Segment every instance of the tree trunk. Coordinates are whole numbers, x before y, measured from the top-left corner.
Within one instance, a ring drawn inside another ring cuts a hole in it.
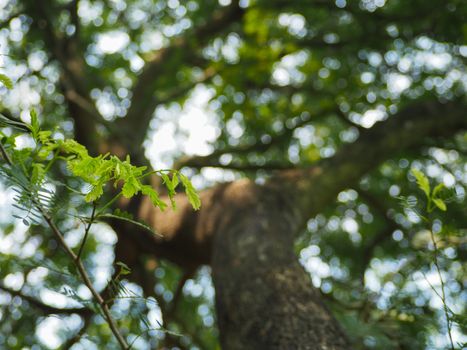
[[[336,321],[322,302],[319,294],[313,286],[309,275],[298,262],[293,249],[294,240],[300,221],[293,209],[292,203],[288,202],[285,195],[269,187],[260,187],[248,181],[232,183],[225,191],[224,201],[218,204],[225,209],[225,215],[219,220],[213,248],[213,257],[212,264],[214,285],[216,289],[216,307],[223,349],[327,349],[331,350],[350,349],[350,345]]]

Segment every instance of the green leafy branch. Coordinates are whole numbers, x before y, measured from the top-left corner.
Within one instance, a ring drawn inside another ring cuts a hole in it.
[[[71,139],[54,139],[50,130],[42,130],[36,112],[32,109],[30,124],[0,115],[0,127],[7,127],[17,133],[0,131],[0,151],[4,162],[0,164],[0,175],[5,178],[17,193],[15,207],[26,212],[26,217],[20,217],[25,224],[29,225],[28,217],[33,217],[33,222],[44,220],[61,246],[71,259],[82,281],[88,288],[98,306],[94,309],[99,311],[106,320],[122,349],[130,349],[110,312],[108,303],[94,287],[81,259],[87,237],[93,224],[101,218],[115,218],[130,222],[153,232],[149,226],[134,219],[129,214],[119,211],[110,214],[105,211],[121,196],[131,198],[140,193],[149,197],[152,203],[163,211],[168,205],[162,200],[156,190],[144,182],[144,178],[152,174],[160,175],[168,191],[168,195],[174,210],[176,206],[175,199],[177,185],[182,184],[189,201],[195,210],[199,209],[201,204],[198,194],[187,177],[178,171],[170,170],[147,171],[147,167],[132,165],[129,156],[124,160],[109,154],[94,156],[89,155],[86,147]],[[84,235],[77,254],[68,246],[63,235],[51,214],[51,204],[55,194],[46,188],[47,183],[64,185],[66,189],[83,196],[85,202],[92,203],[92,212],[89,218],[81,218],[85,225]],[[54,181],[49,178],[51,167],[58,161],[63,161],[73,178],[82,180],[89,185],[89,190],[84,193],[70,187],[62,181]],[[113,198],[102,206],[98,206],[98,202],[104,194],[107,184],[112,184],[117,193]],[[16,138],[23,134],[29,135],[34,143],[34,147],[27,147],[20,149],[16,146]],[[119,277],[131,272],[123,263],[116,263],[121,268],[115,280],[110,282],[110,287],[118,290]],[[0,81],[8,88],[12,87],[11,81],[0,73]]]
[[[450,342],[451,348],[453,350],[455,349],[452,334],[452,321],[450,313],[453,313],[448,306],[446,295],[446,289],[444,281],[442,277],[439,261],[439,250],[432,227],[433,223],[429,215],[428,218],[423,218],[431,225],[429,230],[434,252],[433,257],[433,261],[440,281],[441,289],[441,293],[438,292],[427,279],[430,286],[437,296],[441,299],[446,320],[448,337]],[[429,180],[425,174],[418,169],[412,168],[411,173],[415,178],[419,189],[423,191],[427,199],[427,203],[426,210],[428,214],[431,214],[436,207],[442,211],[446,211],[447,207],[443,199],[439,197],[442,189],[444,189],[444,184],[441,183],[435,186],[432,191]]]
[[[436,208],[444,211],[448,210],[446,204],[442,198],[440,198],[440,194],[445,187],[443,183],[439,183],[439,184],[435,186],[433,190],[431,190],[429,179],[419,170],[415,168],[411,169],[412,174],[415,178],[418,186],[424,193],[427,199],[427,205],[426,209],[429,214]]]

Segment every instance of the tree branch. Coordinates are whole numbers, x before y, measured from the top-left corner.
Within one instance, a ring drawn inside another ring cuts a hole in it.
[[[360,137],[352,144],[340,150],[334,157],[322,161],[315,166],[304,170],[297,170],[285,171],[276,178],[283,185],[288,183],[289,194],[295,193],[296,203],[301,213],[303,222],[313,215],[317,214],[323,206],[333,201],[338,192],[355,184],[362,176],[385,160],[394,156],[402,151],[423,146],[428,138],[447,137],[467,128],[467,119],[465,115],[465,104],[459,101],[445,103],[435,102],[418,103],[405,108],[385,121],[375,124],[371,129],[361,132]]]
[[[251,153],[258,153],[263,152],[291,137],[294,131],[299,128],[304,126],[318,118],[318,113],[321,117],[332,111],[321,110],[320,112],[313,115],[309,114],[291,126],[285,126],[285,130],[273,136],[266,142],[261,141],[251,144],[227,147],[222,149],[217,149],[210,154],[205,156],[194,156],[184,157],[175,163],[174,168],[176,169],[180,169],[184,167],[201,168],[206,167],[216,167],[237,170],[258,170],[261,168],[268,170],[285,169],[290,169],[296,167],[290,163],[280,163],[274,162],[266,165],[244,164],[234,164],[224,165],[218,160],[221,156],[226,154],[245,155]]]
[[[213,36],[223,30],[242,16],[243,10],[239,7],[238,1],[234,1],[230,6],[214,12],[210,20],[205,24],[189,32],[183,37],[176,38],[171,45],[158,51],[150,61],[145,66],[132,90],[133,99],[126,117],[116,122],[120,127],[127,128],[131,126],[138,125],[136,130],[133,126],[134,133],[132,140],[132,149],[136,146],[138,150],[146,134],[147,128],[153,112],[158,102],[153,96],[160,74],[166,69],[167,63],[176,59],[183,62],[191,62],[192,59],[196,58],[195,51],[199,51]]]

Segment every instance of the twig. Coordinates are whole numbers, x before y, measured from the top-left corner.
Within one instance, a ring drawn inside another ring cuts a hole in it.
[[[429,230],[434,249],[434,255],[433,262],[436,268],[439,278],[441,286],[441,296],[437,293],[441,300],[443,304],[443,308],[447,324],[448,337],[449,337],[451,348],[453,350],[455,349],[452,337],[451,321],[448,308],[446,301],[445,287],[444,282],[442,277],[438,259],[439,250],[435,239],[434,234],[432,229]]]
[[[72,259],[79,272],[83,281],[88,288],[91,292],[94,298],[100,306],[105,318],[122,349],[127,350],[128,346],[125,340],[121,334],[114,320],[106,303],[99,293],[93,286],[89,276],[86,271],[81,261],[66,243],[62,234],[55,224],[51,217],[44,210],[38,203],[37,208],[41,213],[45,220],[49,226],[62,247],[66,252]]]
[[[77,256],[78,261],[80,258],[89,233],[91,227],[93,223],[95,218],[96,206],[96,202],[93,202],[93,206],[91,216],[87,225],[85,229],[84,236],[80,247]]]
[[[4,159],[10,166],[12,165],[12,161],[8,154],[7,153],[2,143],[0,141],[0,150]]]

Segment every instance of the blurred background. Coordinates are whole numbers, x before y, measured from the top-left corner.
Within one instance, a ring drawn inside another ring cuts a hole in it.
[[[11,91],[0,85],[0,113],[28,121],[31,107],[38,111],[43,128],[53,130],[56,138],[75,137],[93,152],[118,152],[115,140],[124,145],[135,161],[158,169],[177,168],[190,177],[198,190],[246,177],[260,183],[279,170],[313,165],[343,149],[376,123],[390,118],[406,106],[434,101],[464,101],[458,105],[465,110],[467,39],[467,2],[460,0],[347,0],[249,0],[189,1],[171,0],[0,0],[0,71],[15,82]],[[467,340],[465,333],[466,209],[465,205],[467,133],[440,142],[428,140],[423,150],[409,150],[395,159],[386,160],[352,187],[340,192],[335,202],[309,221],[296,243],[296,255],[358,349],[451,349],[440,289],[440,279],[433,262],[433,248],[429,229],[437,234],[441,275],[445,283],[446,301],[452,313],[451,336],[457,349]],[[91,294],[67,269],[69,261],[42,225],[27,226],[13,216],[14,190],[0,183],[0,349],[109,349],[118,348],[101,315],[59,311],[64,308],[78,308]],[[214,304],[214,290],[208,265],[187,276],[171,261],[147,259],[154,284],[151,296],[115,300],[112,309],[136,349],[164,348],[220,349]],[[112,275],[117,235],[105,223],[94,225],[83,258],[97,288],[103,290]],[[447,212],[434,212],[429,225],[416,212],[424,206],[423,194],[408,171],[414,167],[424,172],[433,184],[444,183]],[[81,242],[83,223],[71,214],[60,222],[69,245],[75,249]],[[62,210],[77,216],[90,212],[88,206],[63,192]],[[123,281],[131,295],[143,296],[143,287],[134,281]],[[162,316],[176,296],[178,305],[169,319]],[[32,141],[26,136],[17,139],[17,147],[29,147]]]

